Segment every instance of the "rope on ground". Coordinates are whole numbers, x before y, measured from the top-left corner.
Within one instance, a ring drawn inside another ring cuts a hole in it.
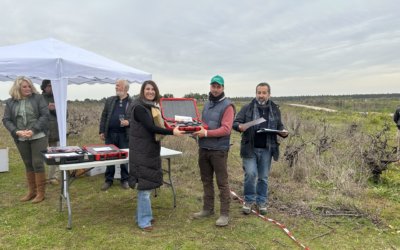
[[[260,214],[256,211],[252,209],[252,213],[263,219],[265,221],[271,222],[281,228],[294,242],[304,249],[309,250],[310,250],[309,247],[307,247],[298,241],[288,229],[284,225],[273,219],[267,217]],[[232,195],[238,199],[241,204],[245,203],[243,202],[245,201],[234,192],[235,191],[230,190],[231,195]]]

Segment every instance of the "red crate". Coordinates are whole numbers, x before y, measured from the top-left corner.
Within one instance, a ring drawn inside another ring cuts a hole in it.
[[[90,144],[92,145],[87,145],[83,146],[83,149],[95,156],[94,157],[94,160],[98,161],[118,159],[127,158],[128,154],[126,151],[123,151],[119,149],[119,148],[112,144]]]
[[[164,118],[164,123],[166,128],[172,130],[177,126],[179,126],[179,130],[190,132],[199,131],[202,125],[206,130],[208,127],[205,123],[201,121],[199,113],[197,107],[196,100],[192,98],[160,98],[160,107],[163,120]],[[183,121],[175,120],[176,116],[190,117],[192,121]]]

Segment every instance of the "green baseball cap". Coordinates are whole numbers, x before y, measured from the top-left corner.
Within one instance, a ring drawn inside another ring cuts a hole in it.
[[[216,83],[222,86],[224,86],[224,81],[223,77],[222,77],[218,75],[217,75],[211,78],[211,80],[210,85],[214,83]]]

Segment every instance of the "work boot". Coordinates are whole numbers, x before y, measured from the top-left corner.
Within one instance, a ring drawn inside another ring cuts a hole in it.
[[[22,202],[28,201],[32,199],[36,196],[36,187],[35,176],[34,172],[26,172],[27,181],[28,185],[28,194],[27,194],[19,200]]]
[[[129,189],[130,188],[128,182],[126,181],[122,182],[121,183],[121,188],[124,189]]]
[[[32,203],[38,203],[44,200],[45,198],[45,193],[46,177],[44,172],[42,173],[35,173],[35,177],[37,194],[35,198],[32,201]]]
[[[153,231],[154,227],[150,225],[151,226],[148,226],[141,229],[146,232],[150,232]]]
[[[208,217],[214,214],[214,211],[212,210],[203,210],[201,211],[193,214],[193,216],[194,218],[199,219],[203,218]]]
[[[219,227],[227,226],[229,222],[229,217],[226,215],[221,215],[216,222],[216,226],[221,226]]]
[[[103,184],[101,188],[101,191],[105,191],[109,189],[111,187],[112,183],[108,182],[107,182],[103,183]]]

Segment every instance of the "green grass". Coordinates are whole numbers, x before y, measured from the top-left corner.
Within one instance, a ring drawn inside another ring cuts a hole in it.
[[[300,249],[278,226],[252,215],[246,216],[241,213],[241,206],[236,200],[232,200],[230,225],[224,228],[218,228],[214,225],[218,215],[202,220],[193,220],[191,214],[200,210],[202,205],[202,189],[197,162],[197,145],[193,139],[166,138],[163,142],[164,146],[184,152],[182,157],[172,159],[173,179],[177,192],[177,208],[173,208],[172,193],[169,187],[163,186],[158,192],[158,197],[152,197],[153,214],[156,220],[154,231],[149,233],[141,231],[134,222],[134,215],[136,208],[136,190],[122,190],[117,180],[113,187],[105,192],[99,191],[104,179],[103,175],[77,178],[70,187],[73,221],[72,230],[66,229],[68,216],[66,210],[59,212],[59,187],[47,186],[46,199],[39,204],[21,203],[18,199],[25,194],[26,188],[23,164],[11,138],[4,128],[0,126],[0,148],[10,146],[10,172],[0,173],[0,249]],[[289,169],[282,159],[278,162],[274,162],[269,180],[270,184],[268,216],[284,224],[300,242],[312,249],[400,249],[400,203],[398,196],[400,189],[399,168],[397,164],[384,173],[381,184],[366,183],[365,192],[356,191],[354,195],[341,193],[336,183],[322,175],[324,169],[320,170],[321,178],[314,174],[312,180],[294,180],[295,169]],[[229,157],[229,169],[231,189],[241,195],[243,175],[239,153],[239,134],[235,132],[231,135],[233,144]],[[80,145],[99,142],[96,125],[91,125],[78,136],[70,136],[69,141],[70,145]],[[322,215],[321,208],[348,209],[359,210],[361,217],[341,215],[335,216]],[[336,117],[313,112],[308,113],[312,122],[324,118],[334,122]],[[283,107],[283,113],[291,112],[288,108]],[[306,158],[308,164],[316,159]],[[218,201],[215,209],[218,213]],[[284,143],[281,148],[283,153]]]
[[[201,208],[201,185],[196,165],[182,167],[180,159],[173,160],[174,178],[177,189],[177,209],[172,209],[172,194],[169,188],[163,187],[158,191],[158,196],[152,198],[153,211],[156,220],[154,232],[146,233],[137,228],[133,220],[136,204],[136,190],[123,190],[116,184],[107,193],[99,190],[104,176],[85,177],[79,178],[70,187],[73,215],[73,230],[66,229],[67,221],[67,212],[58,212],[59,187],[48,186],[45,201],[36,205],[29,203],[22,203],[17,200],[26,192],[22,163],[15,149],[10,149],[10,172],[0,174],[0,196],[1,200],[0,231],[0,244],[2,249],[41,249],[45,248],[58,249],[92,249],[96,248],[105,249],[141,249],[145,248],[158,249],[294,249],[297,245],[285,235],[280,228],[253,215],[245,216],[240,213],[240,204],[236,201],[231,202],[231,222],[227,228],[218,228],[214,226],[217,216],[203,220],[193,220],[190,215]],[[267,215],[286,225],[296,238],[312,249],[385,249],[393,247],[400,247],[399,230],[400,222],[396,213],[400,206],[388,200],[380,212],[389,218],[398,218],[389,223],[394,228],[377,226],[368,218],[324,217],[307,217],[290,215],[272,208]],[[181,177],[180,167],[184,172],[193,171],[194,175]],[[372,196],[379,200],[383,198],[373,193]],[[326,184],[321,184],[320,187],[327,188]],[[189,184],[186,179],[192,179]]]

